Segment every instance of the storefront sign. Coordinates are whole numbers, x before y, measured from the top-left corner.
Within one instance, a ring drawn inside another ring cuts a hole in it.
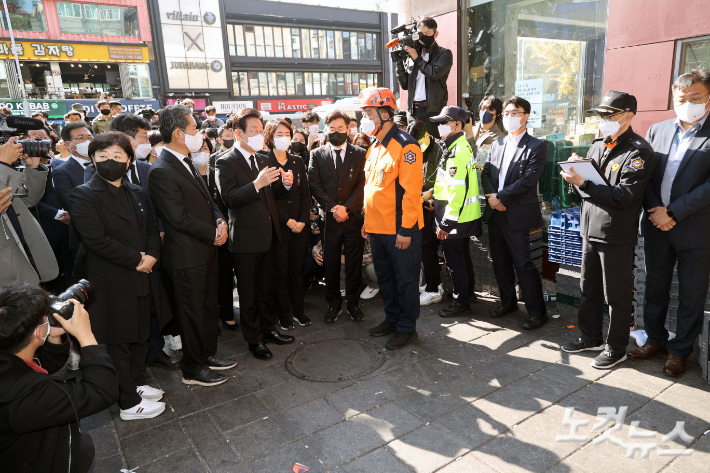
[[[284,100],[262,101],[258,101],[258,109],[261,111],[278,112],[290,112],[307,111],[319,106],[332,104],[334,102],[329,99],[321,100],[323,99],[317,99],[315,100]]]
[[[564,118],[564,108],[552,108],[548,109],[546,114],[547,118]]]
[[[206,102],[206,99],[192,98],[191,96],[190,98],[195,104],[195,110],[205,110],[203,109],[207,106]],[[179,100],[185,100],[184,98],[182,99],[166,99],[166,104],[168,105],[172,105],[176,104]]]
[[[160,104],[158,100],[132,100],[114,99],[121,103],[123,112],[134,113],[145,108],[151,108],[156,111],[160,108]],[[82,104],[87,111],[87,116],[93,118],[99,114],[96,104],[98,100],[95,99],[91,100],[71,100],[65,100],[65,111],[61,114],[63,115],[71,110],[73,104],[78,103]]]
[[[29,100],[30,115],[35,112],[49,112],[49,118],[62,118],[66,112],[64,102],[63,100]],[[10,109],[13,115],[19,115],[24,116],[24,106],[22,101],[11,100],[9,101],[0,101],[0,108],[6,107]]]
[[[526,99],[531,105],[531,110],[527,125],[527,128],[540,128],[542,125],[542,112],[543,90],[543,79],[530,79],[530,80],[515,81],[515,95]]]
[[[246,108],[253,108],[254,101],[219,101],[211,103],[216,109],[216,113],[219,115],[228,115],[238,110]]]
[[[169,90],[228,90],[225,57],[219,0],[166,0],[159,3],[162,36],[168,85]]]
[[[35,41],[29,41],[16,41],[15,44],[19,60],[69,61],[112,62],[138,62],[149,63],[147,46],[112,46],[100,44],[66,43]],[[0,41],[0,59],[14,59],[10,41]]]

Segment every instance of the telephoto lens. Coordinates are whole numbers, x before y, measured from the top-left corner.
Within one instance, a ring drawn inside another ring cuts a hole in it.
[[[23,149],[22,152],[30,157],[35,158],[41,158],[46,157],[50,150],[51,146],[51,140],[35,140],[27,139],[25,140],[16,140],[15,143],[17,144],[21,144]]]
[[[78,283],[71,286],[65,291],[56,297],[50,307],[49,313],[47,315],[49,322],[51,326],[60,326],[59,322],[55,319],[53,314],[58,314],[65,319],[69,319],[73,316],[74,307],[72,303],[68,302],[69,299],[74,299],[84,305],[94,291],[94,287],[88,280],[82,279]]]

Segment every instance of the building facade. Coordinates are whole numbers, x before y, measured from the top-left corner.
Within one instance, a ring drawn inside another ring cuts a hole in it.
[[[217,0],[151,0],[150,5],[156,40],[166,55],[160,64],[163,99],[168,103],[190,96],[199,110],[210,104],[216,105],[220,116],[241,107],[250,106],[266,112],[288,113],[305,111],[341,97],[356,96],[362,88],[375,85],[389,86],[392,80],[389,57],[384,48],[390,27],[396,25],[396,14],[393,19],[386,13],[362,11],[254,0],[241,0],[237,2],[221,2]]]
[[[93,106],[90,116],[96,113],[94,105],[103,92],[125,103],[127,111],[148,105],[159,106],[153,97],[150,63],[151,30],[145,0],[100,0],[84,3],[49,0],[8,0],[8,11],[15,39],[21,74],[30,102],[31,109],[48,111],[51,118],[60,119],[72,104],[78,102]],[[21,89],[4,9],[0,21],[0,105],[9,107],[15,113],[22,114]]]

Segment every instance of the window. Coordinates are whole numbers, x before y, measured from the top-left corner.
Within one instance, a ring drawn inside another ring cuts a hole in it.
[[[330,92],[328,88],[328,73],[321,73],[321,89],[322,95],[328,95]]]
[[[150,74],[147,64],[128,64],[127,67],[132,90],[132,98],[152,98],[152,93],[150,85]]]
[[[344,32],[342,33],[343,45],[343,58],[346,59],[351,59],[350,35],[350,33],[348,32]]]
[[[256,48],[256,57],[264,57],[265,55],[264,46],[263,27],[257,25],[254,29]]]
[[[316,59],[320,57],[319,52],[318,34],[318,30],[311,30],[311,46],[312,58]]]
[[[379,85],[380,74],[374,73],[340,73],[318,72],[282,72],[259,71],[255,72],[232,72],[233,92],[235,97],[269,96],[273,97],[296,96],[332,96],[357,95],[361,89]],[[137,77],[142,77],[140,84],[133,83],[134,97],[139,97],[138,93],[145,94],[150,94],[151,90],[146,65],[137,64],[137,68],[143,68],[142,72],[136,69],[138,73]],[[150,95],[140,95],[146,97],[150,97]]]
[[[247,57],[248,56],[252,57],[256,56],[255,40],[254,27],[252,26],[245,26],[244,29],[246,40]]]
[[[690,71],[700,66],[710,67],[710,36],[680,40],[676,43],[676,64],[674,74],[674,79],[681,75]]]
[[[343,32],[341,31],[336,31],[335,34],[335,45],[336,59],[343,59]]]
[[[373,44],[372,37],[373,35],[369,33],[366,33],[365,38],[366,36],[366,59],[371,60],[373,59]]]
[[[295,95],[295,82],[294,73],[288,72],[290,73],[286,73],[287,90],[287,94],[290,95]]]
[[[302,73],[295,73],[295,77],[296,95],[304,95],[304,74]]]
[[[285,73],[279,73],[277,74],[278,78],[278,85],[279,95],[287,95],[286,90],[287,90],[286,85],[286,80]]]
[[[313,94],[317,96],[321,94],[321,90],[320,73],[313,73]]]
[[[373,41],[373,59],[375,60],[379,60],[380,49],[379,40],[378,42],[379,36],[378,34],[374,34],[372,35]]]
[[[302,58],[311,58],[312,55],[310,37],[310,30],[302,29],[301,32]]]
[[[312,73],[305,73],[304,75],[305,89],[305,95],[309,96],[314,94],[313,93]]]
[[[8,3],[10,20],[15,31],[27,31],[46,32],[47,29],[44,10],[44,6],[42,0],[15,0]],[[7,30],[7,28],[4,8],[0,8],[0,23],[3,29]]]
[[[351,53],[352,59],[356,60],[359,59],[358,50],[358,42],[357,33],[353,32],[350,33],[351,47]]]
[[[232,25],[228,25],[227,28],[228,40],[229,56],[234,56],[236,55],[236,51],[234,33],[234,28]]]
[[[259,93],[259,86],[258,73],[256,72],[249,72],[248,75],[249,84],[251,91],[251,95],[258,95]]]
[[[283,45],[281,28],[273,28],[274,34],[274,56],[280,58],[284,57]]]
[[[235,96],[250,96],[247,79],[247,74],[244,72],[238,72],[240,73],[232,72],[233,87],[233,91]]]
[[[235,33],[234,31],[236,46],[236,56],[246,56],[245,50],[244,35],[244,30],[243,26],[239,25],[235,25]]]
[[[345,95],[345,76],[343,73],[339,73],[336,75],[337,85],[336,94],[339,95]]]
[[[335,59],[335,46],[334,31],[327,31],[327,41],[328,55],[328,59]]]
[[[292,43],[293,57],[297,58],[301,57],[301,44],[299,34],[299,29],[294,28],[291,29],[292,35]]]
[[[293,56],[293,48],[291,32],[290,28],[283,28],[282,31],[283,40],[284,56],[288,58]],[[298,40],[298,35],[296,35],[296,40]]]
[[[345,95],[353,95],[352,88],[352,78],[350,73],[346,73],[344,81],[345,81]]]
[[[57,12],[62,33],[87,34],[94,34],[112,36],[129,36],[136,37],[140,35],[136,8],[105,5],[81,4],[77,3],[57,2]],[[33,0],[33,3],[41,4],[41,2]],[[11,19],[15,28],[15,20]]]
[[[365,33],[358,33],[358,54],[360,59],[363,60],[367,59],[367,56],[365,40]]]
[[[273,72],[269,73],[269,83],[268,81],[269,89],[269,95],[273,96],[277,96],[278,95],[277,84],[277,73]]]
[[[274,44],[273,37],[273,31],[271,27],[264,27],[265,47],[266,57],[274,57],[273,42]]]
[[[353,73],[352,76],[352,91],[353,95],[358,95],[360,91],[359,79],[359,75],[357,73]]]
[[[320,59],[327,59],[328,55],[327,45],[326,34],[325,30],[318,30],[318,41],[319,55]]]

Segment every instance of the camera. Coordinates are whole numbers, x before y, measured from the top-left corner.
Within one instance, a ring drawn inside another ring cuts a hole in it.
[[[42,120],[17,116],[7,116],[0,119],[0,145],[5,144],[12,136],[16,136],[24,133],[28,130],[37,130],[44,129],[45,125]],[[38,158],[45,157],[51,148],[51,140],[16,140],[15,143],[22,145],[22,153],[34,158]]]
[[[83,304],[87,301],[90,296],[94,293],[94,287],[88,280],[82,279],[78,283],[71,286],[61,294],[55,297],[47,314],[48,319],[50,326],[60,326],[59,322],[55,319],[53,314],[58,314],[65,319],[69,319],[73,316],[74,305],[67,300],[74,299]]]
[[[396,36],[391,41],[386,44],[386,49],[392,49],[391,53],[391,58],[394,63],[404,62],[409,56],[404,49],[406,47],[413,47],[419,54],[424,47],[420,40],[423,35],[418,30],[418,25],[416,21],[410,26],[404,24],[392,29],[391,34]],[[397,37],[400,33],[404,34],[402,37]]]

